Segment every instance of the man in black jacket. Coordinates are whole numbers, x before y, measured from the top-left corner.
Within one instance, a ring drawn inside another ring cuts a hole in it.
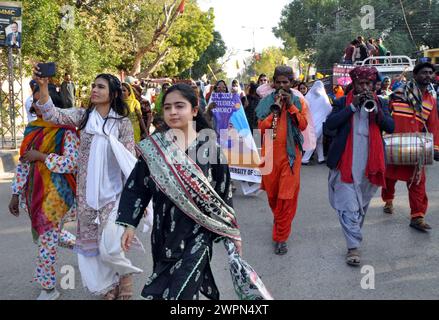
[[[358,67],[349,72],[353,82],[353,89],[345,96],[335,101],[332,112],[326,120],[326,126],[328,130],[332,130],[335,134],[329,150],[327,164],[330,169],[329,178],[329,198],[331,205],[337,212],[347,244],[348,252],[345,261],[350,265],[356,266],[360,264],[360,254],[358,250],[362,240],[361,229],[369,203],[379,187],[385,185],[385,165],[384,146],[382,138],[382,130],[391,133],[394,129],[394,122],[388,110],[386,101],[376,96],[373,92],[374,85],[378,78],[378,73],[375,67]]]

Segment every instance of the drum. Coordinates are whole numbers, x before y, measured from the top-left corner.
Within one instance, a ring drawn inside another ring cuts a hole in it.
[[[429,165],[433,164],[434,154],[434,148],[433,135],[430,133],[398,133],[394,134],[384,135],[386,162],[387,164],[398,165]]]

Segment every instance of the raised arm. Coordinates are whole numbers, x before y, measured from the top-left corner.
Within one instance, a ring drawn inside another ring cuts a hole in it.
[[[300,111],[299,110],[296,105],[292,104],[288,109],[289,113],[296,117],[297,122],[297,126],[299,130],[304,131],[306,128],[308,124],[307,118],[308,116],[308,105],[305,99],[301,98],[297,98],[300,99],[301,107],[302,107]]]
[[[40,78],[38,66],[34,65],[34,80],[37,82],[40,89],[40,99],[36,102],[36,106],[41,112],[44,120],[57,124],[71,126],[75,127],[79,127],[82,121],[85,111],[84,109],[78,109],[74,108],[68,109],[60,109],[55,106],[49,94],[48,83],[48,78]]]

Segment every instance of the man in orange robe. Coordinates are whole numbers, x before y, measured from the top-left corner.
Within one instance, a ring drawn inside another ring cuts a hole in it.
[[[291,232],[291,224],[296,212],[300,185],[300,174],[303,138],[301,132],[306,129],[308,108],[304,99],[294,95],[290,89],[293,79],[293,69],[286,66],[280,66],[275,69],[274,78],[274,92],[262,99],[256,110],[263,141],[262,148],[262,183],[261,188],[266,191],[270,207],[274,215],[273,238],[275,245],[275,253],[281,255],[287,253],[287,241]]]

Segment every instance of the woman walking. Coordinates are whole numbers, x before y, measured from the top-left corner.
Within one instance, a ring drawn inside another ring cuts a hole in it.
[[[122,92],[124,101],[128,107],[129,113],[129,118],[132,124],[134,132],[134,139],[137,144],[141,139],[141,132],[148,132],[144,121],[142,115],[141,107],[140,103],[137,99],[134,91],[131,85],[127,83],[122,83]]]
[[[316,149],[318,158],[318,163],[320,164],[325,162],[323,146],[323,123],[332,110],[328,95],[326,93],[323,82],[319,81],[316,81],[308,93],[305,98],[308,102],[309,108],[311,114],[317,141]],[[314,150],[309,150],[304,153],[302,160],[302,164],[308,165],[314,152]]]
[[[31,219],[33,240],[38,244],[38,255],[34,279],[42,288],[41,292],[37,300],[56,300],[61,295],[56,289],[56,267],[58,246],[73,248],[76,238],[62,227],[66,219],[75,215],[76,205],[75,201],[76,185],[75,175],[77,168],[77,164],[79,141],[75,128],[66,126],[54,125],[43,120],[40,112],[34,108],[35,103],[40,97],[40,91],[38,87],[33,92],[33,102],[29,112],[37,115],[37,119],[27,125],[20,149],[20,159],[16,169],[16,173],[12,186],[12,196],[9,206],[10,213],[19,217],[19,203],[21,203]],[[61,97],[52,94],[54,103],[61,102]]]
[[[39,78],[38,66],[34,70],[36,80],[41,88],[41,95],[36,105],[40,109],[44,119],[53,123],[78,127],[81,132],[78,165],[78,186],[77,190],[78,214],[77,238],[75,250],[78,254],[78,263],[84,285],[92,293],[98,295],[104,295],[106,299],[130,299],[132,295],[132,274],[143,271],[131,265],[129,261],[123,257],[126,262],[123,266],[115,265],[114,260],[121,257],[111,257],[101,254],[103,244],[101,240],[102,232],[123,188],[123,176],[120,163],[116,157],[126,153],[135,154],[134,145],[133,129],[128,116],[129,112],[127,106],[122,99],[121,83],[115,76],[108,74],[101,74],[96,77],[92,85],[91,100],[91,106],[87,109],[63,110],[56,108],[48,95],[47,86],[47,78]]]
[[[135,230],[141,218],[143,210],[152,197],[154,209],[154,224],[151,238],[153,261],[153,273],[148,279],[142,292],[142,297],[146,299],[181,299],[188,300],[197,299],[200,291],[209,299],[219,299],[219,292],[214,280],[210,264],[213,242],[223,239],[233,256],[241,252],[241,238],[232,204],[229,168],[213,133],[207,140],[201,138],[203,128],[208,130],[208,124],[199,112],[197,97],[191,88],[184,84],[177,84],[168,89],[163,98],[164,119],[169,129],[166,133],[156,133],[141,142],[139,146],[141,157],[126,184],[121,198],[117,223],[127,227],[122,239],[122,247],[126,250],[130,249]],[[238,258],[235,265],[242,265],[242,261]],[[247,299],[250,291],[244,290]],[[243,280],[241,286],[246,284]]]

